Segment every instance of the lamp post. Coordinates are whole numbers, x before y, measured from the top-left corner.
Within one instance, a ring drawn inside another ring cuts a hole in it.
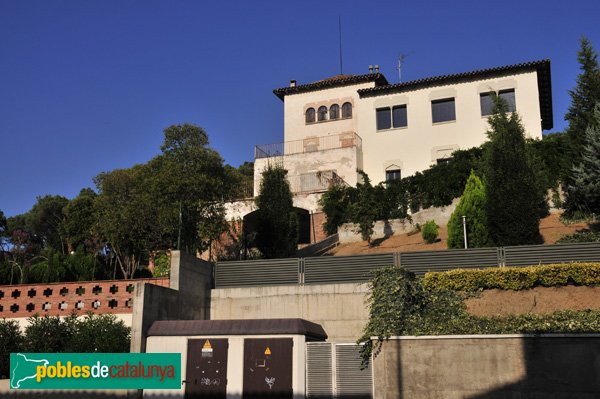
[[[467,239],[466,222],[466,216],[463,215],[462,218],[463,225],[464,243],[464,248],[466,249],[468,248]]]

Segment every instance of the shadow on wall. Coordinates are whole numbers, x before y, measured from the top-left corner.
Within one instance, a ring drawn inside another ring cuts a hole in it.
[[[384,349],[375,360],[374,399],[406,398],[415,399],[427,399],[432,397],[482,399],[542,398],[547,399],[591,399],[600,397],[600,335],[575,335],[511,336],[482,336],[428,337],[393,339],[384,343]]]
[[[467,396],[468,399],[481,399],[530,398],[567,399],[573,398],[582,399],[600,398],[600,336],[581,338],[573,337],[531,337],[522,339],[522,350],[525,372],[524,378],[514,383],[504,385],[481,394]]]

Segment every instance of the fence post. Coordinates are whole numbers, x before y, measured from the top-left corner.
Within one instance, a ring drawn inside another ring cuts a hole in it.
[[[399,252],[395,252],[393,258],[393,266],[396,267],[401,267],[401,253]]]
[[[303,258],[298,258],[298,283],[299,285],[303,285],[304,283],[304,277],[305,259]]]

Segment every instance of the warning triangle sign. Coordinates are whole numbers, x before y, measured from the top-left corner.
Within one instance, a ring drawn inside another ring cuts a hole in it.
[[[271,351],[269,347],[267,347],[264,353],[266,355],[271,355]]]
[[[206,340],[203,346],[203,349],[212,349],[212,347],[209,340]]]

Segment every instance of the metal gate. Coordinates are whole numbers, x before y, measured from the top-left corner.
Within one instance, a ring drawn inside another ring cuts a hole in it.
[[[292,376],[292,356],[293,342],[292,338],[257,338],[257,339],[244,339],[244,357],[243,388],[242,399],[260,399],[264,398],[275,399],[293,399]]]
[[[227,374],[228,339],[188,339],[185,394],[185,399],[226,399]]]
[[[315,343],[307,343],[306,362],[306,398],[325,399],[371,399],[373,395],[373,378],[371,364],[365,369],[361,370],[360,346],[355,344]]]

